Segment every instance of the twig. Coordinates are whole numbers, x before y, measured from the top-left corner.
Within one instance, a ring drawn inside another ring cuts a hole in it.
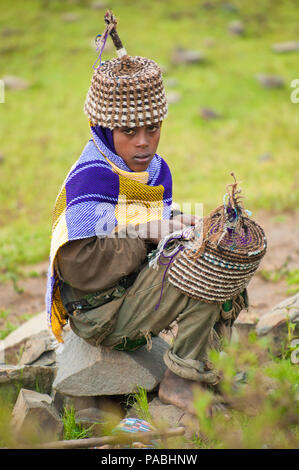
[[[55,441],[35,446],[30,448],[49,449],[62,449],[85,448],[91,448],[105,445],[110,444],[128,444],[134,442],[147,442],[151,440],[163,438],[168,438],[176,436],[184,435],[185,431],[185,427],[178,427],[180,428],[171,429],[165,432],[160,432],[155,431],[151,432],[144,432],[128,433],[122,432],[113,436],[106,436],[98,438],[92,438],[69,440]]]

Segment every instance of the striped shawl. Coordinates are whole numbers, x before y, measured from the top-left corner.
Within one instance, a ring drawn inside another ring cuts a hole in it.
[[[55,259],[60,247],[70,241],[87,238],[95,236],[104,237],[123,225],[142,223],[152,220],[170,219],[172,199],[172,179],[168,165],[159,155],[155,155],[146,171],[142,172],[134,172],[129,169],[122,158],[112,152],[105,145],[91,127],[92,137],[85,147],[80,157],[71,168],[58,194],[53,212],[51,245],[50,252],[46,299],[47,315],[48,326],[59,342],[63,342],[62,329],[67,322],[67,313],[62,303],[60,292],[61,282],[55,268]]]

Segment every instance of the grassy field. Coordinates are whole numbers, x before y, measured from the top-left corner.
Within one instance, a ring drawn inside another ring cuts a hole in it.
[[[222,1],[201,2],[197,1],[119,0],[107,2],[118,18],[120,35],[129,53],[151,57],[165,68],[164,78],[175,78],[178,85],[166,91],[175,90],[181,94],[181,101],[169,106],[169,115],[163,126],[159,152],[169,162],[174,178],[174,199],[178,202],[203,202],[206,212],[221,203],[226,184],[231,182],[230,172],[234,171],[242,186],[248,208],[254,211],[264,209],[278,213],[296,209],[298,203],[299,121],[299,105],[290,101],[290,82],[298,77],[298,53],[277,54],[270,49],[273,43],[298,39],[298,7],[296,0]],[[28,89],[18,91],[6,90],[5,103],[0,104],[0,269],[0,281],[13,277],[20,265],[46,259],[49,251],[51,210],[57,193],[69,168],[79,156],[89,137],[89,130],[83,107],[97,54],[92,45],[95,35],[102,32],[104,9],[91,9],[91,1],[21,0],[0,0],[0,76],[15,75],[29,81]],[[173,66],[170,59],[176,46],[203,51],[207,60],[201,64]],[[286,86],[276,89],[264,89],[254,76],[259,73],[278,75],[284,79]],[[224,116],[220,119],[205,121],[199,115],[200,107],[211,107]],[[243,36],[232,35],[228,30],[228,23],[235,20],[242,20],[246,29]],[[112,47],[103,54],[104,59],[114,57]],[[65,13],[77,15],[71,22],[64,19]],[[269,153],[271,158],[260,158]]]

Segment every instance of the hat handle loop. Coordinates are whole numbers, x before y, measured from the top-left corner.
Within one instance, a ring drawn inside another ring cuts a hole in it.
[[[97,46],[97,52],[100,50],[98,57],[93,65],[93,70],[98,70],[101,65],[102,65],[101,58],[109,33],[115,46],[117,51],[118,57],[123,57],[121,56],[127,55],[126,49],[124,48],[122,43],[116,30],[117,22],[116,18],[110,10],[107,11],[104,17],[104,20],[106,24],[105,29],[102,35],[98,34],[95,39]],[[95,67],[98,61],[99,63],[98,67]],[[99,42],[97,43],[97,38],[100,38]]]

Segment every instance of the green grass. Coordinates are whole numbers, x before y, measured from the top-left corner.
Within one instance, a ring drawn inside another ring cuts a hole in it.
[[[277,270],[271,271],[264,269],[260,270],[259,275],[265,280],[271,282],[279,282],[285,280],[288,286],[290,286],[286,291],[286,295],[293,295],[299,292],[299,269],[295,269],[289,270],[283,266],[282,268]]]
[[[181,101],[169,106],[169,114],[163,125],[159,153],[166,158],[172,170],[174,185],[174,200],[178,202],[204,202],[205,213],[220,203],[227,183],[231,182],[230,172],[234,170],[246,197],[246,206],[253,211],[264,209],[277,213],[298,207],[298,190],[299,106],[290,102],[290,81],[298,77],[298,53],[276,54],[270,49],[273,43],[297,38],[296,0],[277,1],[269,0],[246,2],[234,0],[237,12],[226,11],[217,0],[213,9],[206,9],[199,0],[163,2],[156,0],[116,0],[110,4],[119,20],[119,33],[130,54],[148,56],[167,67],[166,77],[174,77],[179,81],[175,89],[181,93]],[[102,32],[104,11],[89,9],[90,1],[75,1],[1,0],[0,32],[6,28],[17,29],[17,34],[2,34],[0,45],[0,75],[18,75],[29,81],[32,86],[22,91],[6,91],[6,102],[0,105],[0,153],[4,158],[0,166],[1,183],[0,202],[0,282],[19,275],[19,266],[47,259],[49,253],[51,212],[58,190],[71,166],[79,156],[89,137],[87,121],[82,109],[92,73],[92,66],[97,56],[90,44],[96,34]],[[172,67],[170,58],[175,45],[203,51],[207,58],[206,64]],[[255,78],[256,73],[269,73],[282,75],[286,84],[283,89],[263,89]],[[199,115],[199,108],[209,106],[224,114],[222,119],[204,122]],[[244,37],[232,36],[227,30],[228,22],[243,19],[246,30]],[[79,21],[67,23],[61,17],[66,11],[79,14]],[[269,152],[273,158],[262,162],[258,157]],[[214,47],[208,47],[205,40],[212,36],[215,41]],[[104,52],[104,60],[113,57],[114,51]]]
[[[80,424],[76,423],[75,416],[75,411],[74,406],[64,407],[62,419],[64,427],[63,439],[66,440],[81,439],[85,438],[90,437],[90,432],[93,426],[93,425],[86,429]]]
[[[132,407],[135,411],[139,419],[141,419],[147,421],[151,423],[152,421],[152,417],[149,408],[149,404],[148,402],[147,391],[143,388],[139,386],[137,388],[137,392],[128,397],[128,400],[127,405]]]

